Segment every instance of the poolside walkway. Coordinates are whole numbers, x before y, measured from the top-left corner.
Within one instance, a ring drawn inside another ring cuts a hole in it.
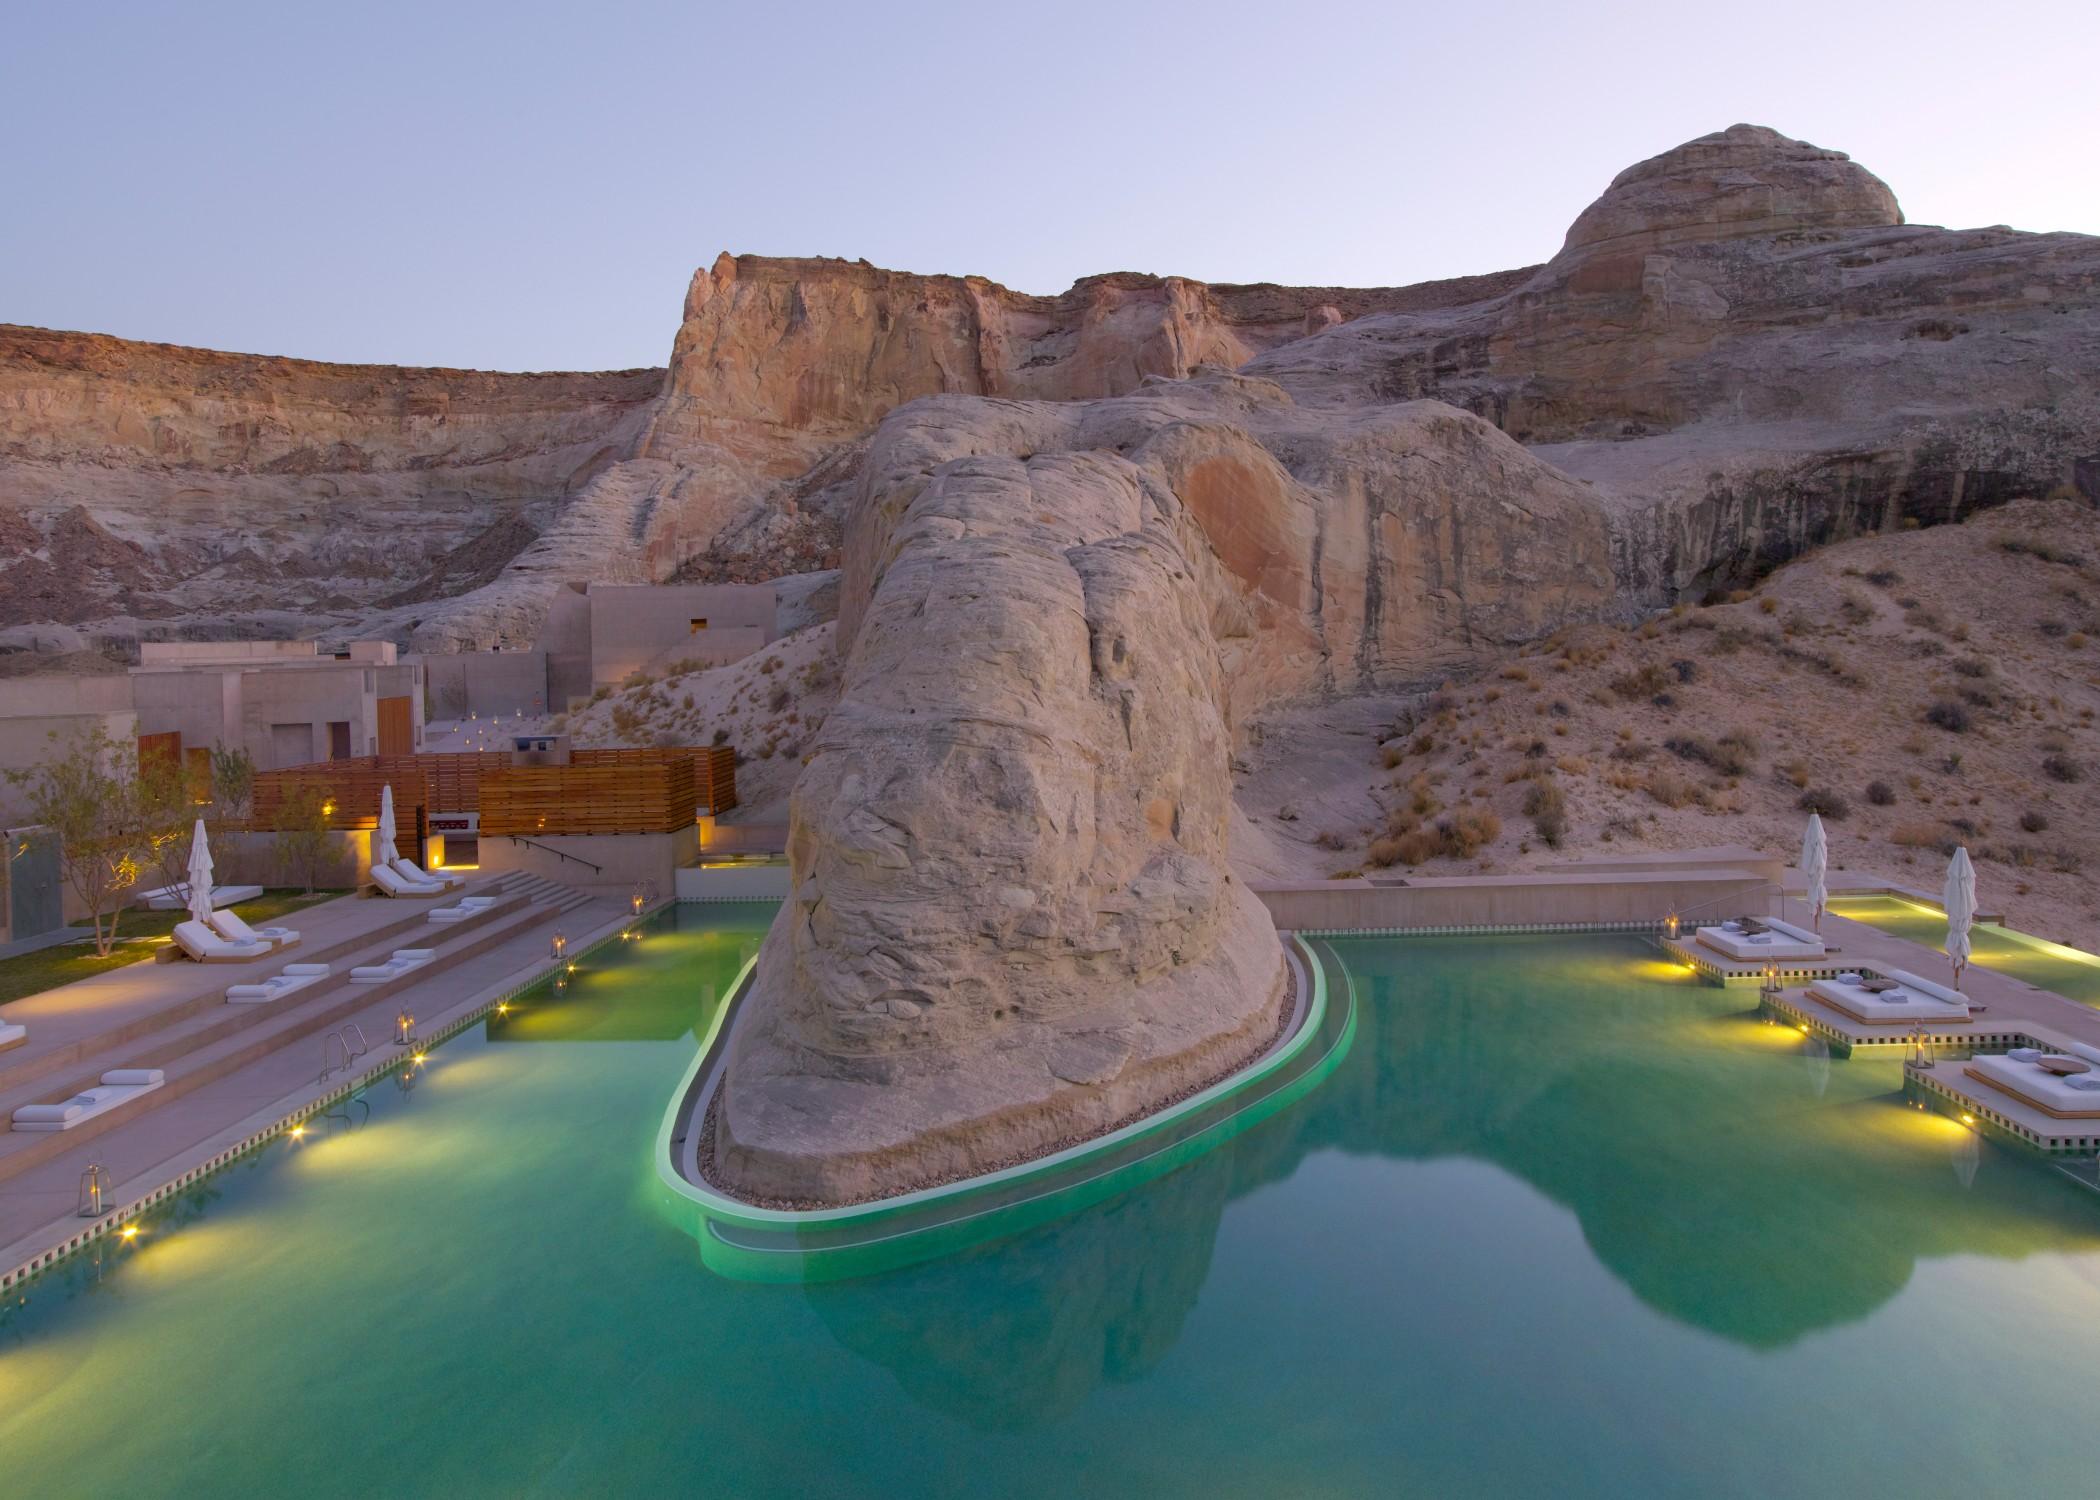
[[[321,1080],[324,1035],[287,1010],[284,1033],[269,1050],[94,1137],[71,1143],[63,1136],[0,1135],[0,1147],[46,1147],[33,1163],[0,1177],[0,1269],[9,1269],[69,1237],[85,1222],[74,1217],[79,1179],[90,1161],[101,1165],[112,1180],[111,1205],[133,1202],[286,1115],[340,1087],[348,1071]],[[391,1045],[396,1014],[404,1008],[416,1017],[419,1036],[434,1035],[458,1016],[472,1014],[547,966],[550,932],[559,926],[576,952],[629,919],[624,902],[567,891],[551,900],[547,882],[512,890],[478,938],[470,927],[455,947],[463,956],[419,979],[375,987],[368,1000],[353,990],[329,1008],[327,1030],[355,1023],[374,1044],[358,1068],[407,1054]],[[226,1010],[214,1000],[229,985],[300,959],[330,936],[358,948],[428,944],[430,902],[413,903],[414,932],[390,933],[410,903],[347,899],[296,915],[303,945],[273,962],[237,965],[136,965],[31,999],[62,998],[43,1007],[31,1028],[64,1023],[78,1045],[100,1048],[96,1030],[157,1008],[141,991],[164,983],[160,1007],[201,999],[206,1016]],[[490,895],[507,882],[499,878],[476,883]],[[99,982],[129,975],[126,986]]]

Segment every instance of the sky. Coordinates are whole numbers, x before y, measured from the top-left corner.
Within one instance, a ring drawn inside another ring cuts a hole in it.
[[[1570,221],[1626,165],[1741,120],[1847,152],[1891,184],[1911,222],[2100,232],[2099,4],[1684,4],[1070,3],[486,3],[14,3],[0,34],[0,321],[326,360],[517,369],[621,369],[665,362],[689,277],[721,252],[859,257],[896,270],[977,274],[1034,293],[1113,269],[1307,285],[1392,285],[1529,264],[1551,256]]]

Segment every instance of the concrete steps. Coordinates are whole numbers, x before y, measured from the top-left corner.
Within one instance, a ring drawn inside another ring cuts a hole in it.
[[[555,902],[507,890],[484,890],[499,897],[499,905],[467,921],[438,928],[427,922],[427,905],[417,915],[423,931],[397,931],[391,924],[382,938],[346,955],[326,981],[274,1005],[230,1006],[219,996],[202,1009],[185,1004],[185,1015],[143,1037],[95,1038],[69,1077],[21,1082],[0,1095],[0,1128],[18,1104],[62,1100],[98,1079],[103,1071],[119,1067],[157,1067],[167,1075],[163,1086],[68,1132],[30,1133],[0,1129],[0,1181],[211,1083],[248,1064],[363,1013],[392,1014],[391,1001],[403,992],[546,923],[558,913]],[[354,962],[379,961],[396,947],[425,946],[438,950],[431,961],[392,980],[374,984],[350,983],[347,972]],[[375,1053],[391,1039],[391,1025],[380,1035],[365,1027]],[[322,1066],[318,1050],[314,1060],[316,1075]]]

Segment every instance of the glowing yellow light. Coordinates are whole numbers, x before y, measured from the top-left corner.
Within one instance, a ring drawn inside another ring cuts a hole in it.
[[[1972,1126],[1975,1122],[1973,1115],[1965,1112],[1961,1117],[1964,1124]]]
[[[303,1139],[307,1131],[306,1125],[300,1124],[293,1127],[289,1133],[296,1140]]]
[[[577,967],[575,963],[572,962],[567,965],[567,972],[574,973]]]
[[[139,1232],[138,1227],[134,1224],[126,1224],[120,1231],[122,1238],[128,1241],[136,1238]]]
[[[507,1015],[510,1007],[507,1003],[499,1003],[497,1010],[499,1015]]]
[[[412,1063],[419,1065],[424,1064],[426,1054],[419,1052],[412,1056]]]
[[[1797,1030],[1804,1035],[1809,1034],[1809,1027],[1804,1024],[1797,1024]]]

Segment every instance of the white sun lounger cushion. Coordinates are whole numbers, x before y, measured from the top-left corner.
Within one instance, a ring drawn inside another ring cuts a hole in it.
[[[442,874],[432,874],[425,871],[413,861],[398,856],[391,861],[391,868],[398,874],[411,881],[444,886],[449,888],[465,884],[465,877]]]
[[[1809,997],[1855,1019],[1871,1022],[1910,1021],[1945,1024],[1962,1024],[1970,1019],[1965,1000],[1949,1001],[1907,984],[1879,993],[1870,992],[1860,985],[1819,978],[1807,987]]]
[[[1825,952],[1821,940],[1813,937],[1805,941],[1776,930],[1754,935],[1729,930],[1724,927],[1699,927],[1694,935],[1701,945],[1737,961],[1754,961],[1819,957]]]
[[[2100,1048],[2082,1042],[2073,1042],[2068,1045],[2068,1050],[2070,1054],[2088,1062],[2100,1065]]]
[[[19,1107],[13,1112],[12,1123],[16,1129],[45,1132],[66,1130],[144,1094],[162,1087],[165,1075],[158,1069],[118,1069],[105,1072],[99,1085],[86,1089],[66,1100],[48,1104],[32,1104]]]
[[[2060,1115],[2087,1117],[2100,1116],[2100,1075],[2089,1074],[2060,1077],[2032,1062],[2015,1061],[2008,1055],[1981,1054],[1973,1057],[1965,1067],[1965,1073]]]
[[[373,881],[382,891],[391,896],[431,897],[442,894],[449,888],[439,883],[414,881],[385,865],[374,864],[370,871]]]
[[[236,913],[229,910],[218,910],[211,913],[210,924],[222,937],[234,942],[250,942],[265,941],[279,947],[298,941],[300,936],[297,931],[277,926],[255,929]]]
[[[192,919],[176,925],[172,932],[173,939],[190,957],[201,959],[243,959],[263,956],[269,953],[272,945],[264,942],[230,942],[202,923]]]
[[[26,1037],[26,1027],[20,1024],[6,1023],[0,1023],[0,1047],[7,1046]]]

